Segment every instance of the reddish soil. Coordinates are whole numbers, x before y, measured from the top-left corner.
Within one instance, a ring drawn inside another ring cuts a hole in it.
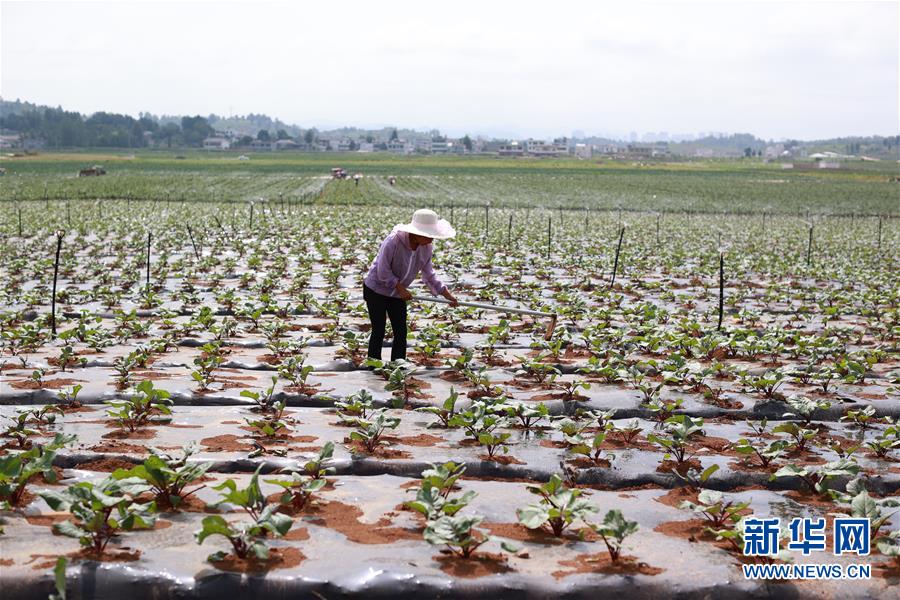
[[[462,374],[454,371],[446,371],[437,376],[442,380],[450,382],[462,382],[467,380]]]
[[[397,437],[393,436],[385,437],[384,439],[393,443],[397,443],[402,445],[418,447],[427,447],[434,446],[442,442],[447,442],[444,438],[439,437],[428,434],[419,434],[414,436],[407,436]]]
[[[344,439],[344,443],[352,454],[369,456],[378,458],[389,459],[407,459],[411,458],[411,454],[405,451],[395,449],[382,445],[376,446],[373,452],[370,453],[361,442],[349,439],[349,437]]]
[[[671,537],[675,537],[692,542],[696,542],[702,539],[708,541],[715,541],[715,536],[704,529],[711,524],[704,519],[700,518],[681,521],[672,521],[661,523],[653,530],[659,533],[662,533]]]
[[[33,390],[40,389],[57,389],[87,382],[83,380],[70,379],[66,378],[58,378],[60,379],[45,380],[39,383],[31,379],[10,382],[10,386],[16,389],[29,389]]]
[[[168,379],[174,377],[175,375],[170,373],[166,373],[155,371],[135,371],[133,374],[135,381]]]
[[[310,538],[309,530],[304,527],[293,527],[282,539],[293,541],[304,541]]]
[[[595,533],[588,529],[582,529],[582,538],[577,530],[567,529],[562,536],[557,537],[545,529],[530,529],[518,523],[487,523],[482,525],[494,535],[518,541],[549,545],[555,545],[578,541],[582,539],[589,541],[594,541],[599,539]]]
[[[0,559],[0,566],[10,566],[14,564],[14,561],[11,559]]]
[[[548,401],[557,399],[561,399],[567,401],[582,401],[589,400],[590,397],[577,393],[570,397],[569,397],[563,392],[554,392],[556,393],[539,394],[528,399],[532,401]]]
[[[85,550],[81,550],[62,555],[71,559],[70,563],[84,561],[113,562],[133,562],[139,560],[141,555],[141,550],[131,550],[126,548],[118,549],[108,549],[103,554],[98,554]],[[41,561],[31,567],[35,570],[44,570],[54,568],[59,555],[47,554],[31,554],[31,559],[25,564],[29,564],[39,559],[50,559],[52,560]]]
[[[104,439],[121,440],[125,439],[144,440],[153,439],[156,435],[156,431],[149,429],[138,429],[132,432],[125,429],[117,429],[106,433],[101,436]]]
[[[101,472],[106,472],[110,473],[118,469],[124,469],[129,470],[136,466],[135,464],[118,458],[103,458],[79,464],[76,468],[83,470],[87,470]]]
[[[147,447],[118,441],[113,441],[111,442],[103,442],[87,448],[90,451],[101,453],[125,453],[142,455],[146,454],[148,449]]]
[[[575,458],[569,461],[569,464],[583,469],[588,468],[611,468],[611,463],[609,460],[601,458],[599,461],[595,461],[590,458],[581,456],[583,457]]]
[[[720,454],[729,454],[732,443],[730,440],[724,438],[709,436],[695,436],[690,438],[691,444],[698,447],[706,448]]]
[[[670,507],[678,508],[683,501],[697,502],[698,491],[694,491],[687,487],[681,487],[677,488],[671,489],[661,496],[656,498],[654,500]]]
[[[559,565],[569,569],[555,571],[551,573],[554,578],[558,580],[571,575],[588,573],[657,575],[665,570],[654,567],[642,562],[638,562],[635,557],[627,556],[620,556],[618,561],[612,562],[607,552],[592,554],[581,554],[572,559],[560,561]]]
[[[302,563],[306,557],[299,549],[291,547],[285,548],[270,548],[269,560],[261,561],[255,558],[241,559],[231,554],[227,555],[223,560],[211,563],[218,569],[225,571],[244,573],[262,573],[277,569],[283,569],[295,567]]]
[[[477,457],[484,461],[492,461],[504,465],[515,464],[522,465],[527,464],[511,455],[505,454],[496,454],[492,457],[486,454],[482,454]]]
[[[900,580],[900,560],[894,560],[893,563],[888,562],[882,563],[877,563],[873,565],[873,572],[876,576],[891,580]]]
[[[657,472],[664,473],[668,473],[676,470],[683,475],[687,473],[690,468],[695,468],[698,472],[704,470],[699,460],[695,458],[692,458],[685,461],[679,465],[676,461],[667,459],[662,461],[656,469]]]
[[[336,501],[331,501],[311,506],[308,512],[310,516],[321,520],[325,526],[341,533],[351,542],[363,544],[391,544],[399,540],[421,540],[421,532],[393,526],[389,518],[384,517],[374,524],[364,523],[359,520],[363,513],[361,509],[355,506]]]
[[[222,434],[224,435],[215,436],[202,439],[200,443],[205,449],[211,452],[248,452],[253,450],[253,446],[245,442],[237,436],[232,434]]]
[[[513,570],[508,564],[506,555],[496,553],[476,553],[467,559],[451,554],[441,554],[432,558],[439,564],[442,571],[454,577],[470,579],[483,577],[496,574],[509,572]]]
[[[60,514],[36,515],[27,515],[25,518],[30,525],[38,526],[51,527],[55,524],[64,521],[68,519],[69,515],[68,513],[64,513]]]

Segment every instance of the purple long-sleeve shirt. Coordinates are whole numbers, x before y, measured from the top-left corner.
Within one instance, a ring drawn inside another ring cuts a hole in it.
[[[398,297],[395,287],[399,281],[407,288],[421,271],[423,281],[434,295],[441,295],[447,287],[437,278],[432,266],[433,245],[421,245],[414,251],[410,248],[409,233],[395,230],[383,241],[376,257],[364,280],[365,284],[374,291],[385,296]]]

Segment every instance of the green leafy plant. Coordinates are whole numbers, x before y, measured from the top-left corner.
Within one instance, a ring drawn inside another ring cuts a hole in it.
[[[710,527],[720,528],[729,523],[734,524],[738,523],[742,518],[741,513],[750,506],[749,502],[738,502],[725,496],[719,491],[706,489],[699,492],[697,503],[685,501],[680,504],[678,508],[690,510],[702,516],[708,521]]]
[[[157,415],[170,415],[172,410],[168,407],[172,404],[169,392],[154,387],[152,381],[146,379],[137,385],[132,396],[123,400],[112,400],[105,402],[113,408],[107,411],[107,415],[117,422],[119,426],[132,432],[153,422],[166,422],[171,419],[161,418]]]
[[[196,493],[205,486],[200,486],[186,492],[187,487],[204,476],[212,464],[205,462],[188,463],[188,459],[197,451],[192,444],[183,449],[181,456],[177,458],[153,448],[151,455],[141,464],[129,469],[118,469],[110,475],[115,479],[137,479],[147,484],[153,494],[156,507],[164,509],[178,509],[188,497]]]
[[[392,417],[387,415],[387,409],[380,409],[374,412],[374,416],[367,420],[359,419],[355,430],[350,433],[351,440],[360,442],[368,453],[374,452],[381,442],[382,437],[386,430],[391,429],[395,429],[400,423],[401,419],[398,417]]]
[[[612,562],[616,562],[620,557],[623,542],[627,536],[631,535],[637,531],[639,527],[637,522],[626,520],[621,511],[616,508],[607,512],[602,523],[603,524],[592,523],[588,523],[591,529],[600,536],[606,546],[609,555]]]
[[[141,480],[133,478],[119,479],[108,477],[97,482],[83,481],[72,485],[62,491],[44,491],[39,494],[54,511],[64,510],[70,513],[74,521],[63,521],[54,525],[54,530],[60,534],[78,539],[82,547],[95,556],[102,555],[109,541],[121,531],[152,528],[155,520],[152,503],[140,504],[133,499],[151,489]]]
[[[567,528],[577,521],[584,521],[589,514],[599,510],[591,503],[582,497],[583,491],[566,487],[560,477],[554,473],[547,483],[537,486],[528,486],[528,491],[539,496],[539,502],[516,510],[519,522],[529,529],[536,529],[543,528],[557,537],[561,536]]]
[[[19,505],[25,495],[27,484],[40,474],[49,483],[56,483],[57,475],[53,468],[53,461],[58,450],[75,441],[76,437],[72,435],[66,435],[57,433],[52,442],[45,445],[34,444],[29,450],[22,452],[0,456],[0,501],[6,502],[11,506],[15,507]]]
[[[293,510],[299,511],[308,505],[313,495],[323,489],[327,482],[325,476],[334,469],[330,466],[333,456],[334,446],[333,442],[327,442],[320,451],[316,458],[307,462],[300,471],[295,470],[289,472],[291,479],[286,481],[279,479],[264,480],[269,483],[280,486],[285,489],[280,498],[281,505],[291,506]]]

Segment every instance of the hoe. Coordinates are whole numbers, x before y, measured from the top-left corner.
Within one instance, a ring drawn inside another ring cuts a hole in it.
[[[459,305],[489,310],[499,312],[529,315],[550,318],[544,337],[545,340],[550,340],[555,329],[558,318],[556,314],[525,309],[499,306],[488,304],[463,301],[458,301]],[[450,304],[449,300],[443,298],[428,296],[412,295],[413,300],[439,303]]]

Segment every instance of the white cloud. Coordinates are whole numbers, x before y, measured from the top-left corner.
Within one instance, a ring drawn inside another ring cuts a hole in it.
[[[768,137],[814,137],[898,132],[898,2],[572,2],[534,3],[462,1],[452,3],[394,2],[234,2],[0,3],[0,95],[89,111],[220,114],[260,112],[302,125],[377,124],[440,128],[451,133],[504,132],[541,136],[587,131],[745,131]]]

